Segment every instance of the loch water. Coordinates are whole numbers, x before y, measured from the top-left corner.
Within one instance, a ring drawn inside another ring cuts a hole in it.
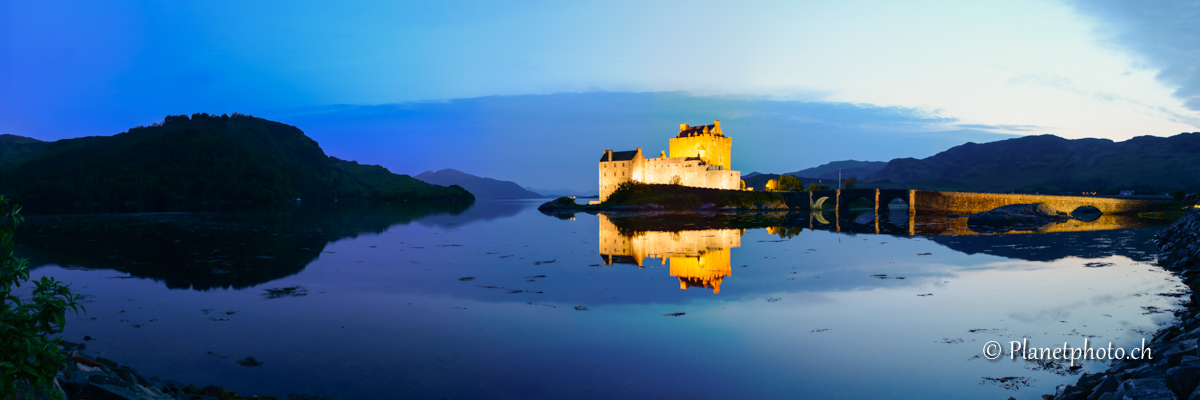
[[[89,213],[30,215],[17,232],[18,253],[30,260],[33,277],[54,276],[85,296],[86,314],[69,316],[63,339],[86,343],[88,353],[133,365],[143,376],[226,387],[243,395],[301,393],[345,399],[503,399],[956,398],[1037,399],[1084,372],[1104,370],[1103,362],[1087,361],[1077,370],[1064,363],[983,357],[986,342],[1026,341],[1036,347],[1080,346],[1134,348],[1171,320],[1188,288],[1155,264],[1151,237],[1168,222],[1120,216],[1070,223],[1043,233],[975,234],[960,220],[889,215],[789,215],[780,226],[752,228],[679,220],[661,227],[631,215],[546,216],[535,210],[540,201],[481,201],[469,206],[392,203],[291,204],[155,213]],[[238,365],[246,356],[262,362],[257,366]]]

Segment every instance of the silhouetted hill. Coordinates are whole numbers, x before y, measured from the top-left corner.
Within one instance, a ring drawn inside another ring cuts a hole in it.
[[[2,134],[0,137],[0,166],[6,165],[23,160],[49,147],[51,143],[32,138],[8,134]]]
[[[1119,142],[1103,139],[1080,139],[1070,140],[1051,135],[1029,136],[982,144],[969,143],[955,147],[925,159],[902,158],[893,160],[883,169],[863,179],[875,186],[946,190],[1003,192],[1015,191],[1044,193],[1094,191],[1103,194],[1115,194],[1118,189],[1133,189],[1140,193],[1159,192],[1181,189],[1200,190],[1200,133],[1184,133],[1167,138],[1142,136]]]
[[[474,197],[460,188],[412,185],[397,187],[386,186],[393,182],[404,182],[403,178],[382,179],[365,166],[338,168],[316,143],[296,127],[241,114],[217,116],[202,114],[167,116],[161,123],[137,127],[110,137],[89,137],[59,140],[25,159],[0,167],[0,191],[23,203],[111,203],[170,204],[192,202],[260,201],[265,200],[359,198],[471,201]]]
[[[459,185],[474,194],[477,198],[502,199],[543,198],[546,196],[526,190],[516,183],[509,181],[504,181],[476,176],[452,169],[444,169],[436,172],[427,171],[415,176],[415,178],[428,183],[440,185]]]
[[[473,200],[473,196],[460,186],[451,184],[447,187],[427,183],[407,175],[393,173],[381,166],[377,165],[360,164],[354,161],[341,160],[331,156],[329,158],[339,170],[356,178],[363,184],[371,189],[372,193],[365,197],[373,198],[396,199],[411,199],[430,196],[452,198],[469,196]]]
[[[806,176],[818,179],[838,179],[840,170],[842,178],[857,177],[866,177],[884,168],[889,163],[880,161],[866,161],[846,160],[844,161],[836,161],[824,164],[817,167],[810,168],[794,172],[788,174],[794,176]]]

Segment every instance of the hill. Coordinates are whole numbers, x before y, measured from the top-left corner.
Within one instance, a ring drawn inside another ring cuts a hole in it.
[[[846,160],[844,161],[836,161],[828,163],[815,167],[789,173],[787,175],[811,177],[818,179],[838,179],[840,170],[842,178],[855,177],[866,177],[884,168],[889,163],[880,161],[866,161]]]
[[[194,202],[265,201],[296,199],[377,198],[382,199],[471,201],[474,197],[460,188],[413,185],[389,186],[393,183],[405,183],[404,178],[386,178],[370,168],[350,166],[339,168],[321,149],[317,143],[293,126],[240,114],[218,116],[202,114],[167,116],[161,123],[137,127],[110,137],[89,137],[59,140],[27,158],[0,167],[0,191],[23,203],[65,204],[74,203],[133,203],[158,205]]]
[[[458,185],[469,191],[478,198],[485,199],[509,199],[544,198],[545,196],[526,190],[516,183],[509,181],[504,181],[476,176],[452,169],[444,169],[436,172],[427,171],[415,176],[415,178],[428,183],[440,185]]]
[[[1119,142],[1103,139],[1080,139],[1070,140],[1051,135],[1029,136],[982,144],[970,143],[958,146],[924,159],[905,158],[892,160],[887,166],[862,180],[878,187],[902,187],[918,189],[999,192],[1035,192],[1046,193],[1094,191],[1103,194],[1116,194],[1119,189],[1131,189],[1141,193],[1160,193],[1173,190],[1200,190],[1200,133],[1183,133],[1169,137],[1142,136]]]
[[[377,165],[360,164],[355,161],[340,160],[335,157],[328,157],[339,170],[358,179],[358,181],[372,191],[366,198],[397,199],[420,199],[424,197],[447,198],[454,198],[458,196],[470,196],[472,201],[475,197],[460,186],[455,185],[443,186],[427,183],[407,175],[393,173],[381,166]]]
[[[51,143],[32,138],[8,134],[2,134],[0,137],[0,166],[6,165],[23,160],[49,147]]]

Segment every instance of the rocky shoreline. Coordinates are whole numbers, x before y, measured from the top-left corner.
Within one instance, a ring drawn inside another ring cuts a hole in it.
[[[1154,241],[1159,250],[1158,265],[1179,275],[1181,280],[1193,291],[1183,310],[1175,312],[1178,321],[1175,325],[1159,331],[1147,345],[1151,353],[1151,359],[1127,359],[1116,361],[1104,372],[1083,375],[1075,385],[1061,385],[1053,395],[1042,395],[1047,400],[1080,400],[1173,399],[1200,400],[1200,315],[1200,225],[1200,212],[1192,212],[1161,231],[1155,237]]]
[[[67,367],[59,373],[56,379],[57,389],[63,397],[69,400],[236,400],[245,399],[268,400],[333,400],[332,398],[295,394],[290,394],[282,397],[270,396],[243,396],[221,387],[212,385],[203,387],[155,377],[143,378],[133,367],[100,357],[93,357],[83,353],[87,345],[63,341],[59,347],[60,351],[67,359]]]

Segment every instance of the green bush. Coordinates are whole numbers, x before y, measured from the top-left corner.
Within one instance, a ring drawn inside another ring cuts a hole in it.
[[[810,184],[808,190],[811,191],[825,190],[829,190],[831,188],[827,185],[821,184]]]
[[[804,191],[804,186],[801,180],[793,176],[785,174],[780,176],[778,184],[779,185],[778,189],[784,191]]]
[[[66,364],[66,355],[60,353],[57,347],[61,338],[49,339],[49,335],[61,332],[65,324],[65,312],[69,309],[77,313],[83,308],[78,302],[82,296],[71,293],[67,287],[50,277],[44,277],[35,282],[31,295],[27,300],[12,291],[30,278],[27,261],[15,256],[13,238],[15,228],[23,221],[19,207],[0,194],[0,296],[5,306],[0,308],[0,398],[30,398],[40,391],[59,397],[60,393],[53,389],[55,376]]]
[[[649,184],[630,180],[620,183],[617,188],[609,197],[605,202],[612,204],[620,204],[640,194],[646,194],[651,192],[651,188]]]

